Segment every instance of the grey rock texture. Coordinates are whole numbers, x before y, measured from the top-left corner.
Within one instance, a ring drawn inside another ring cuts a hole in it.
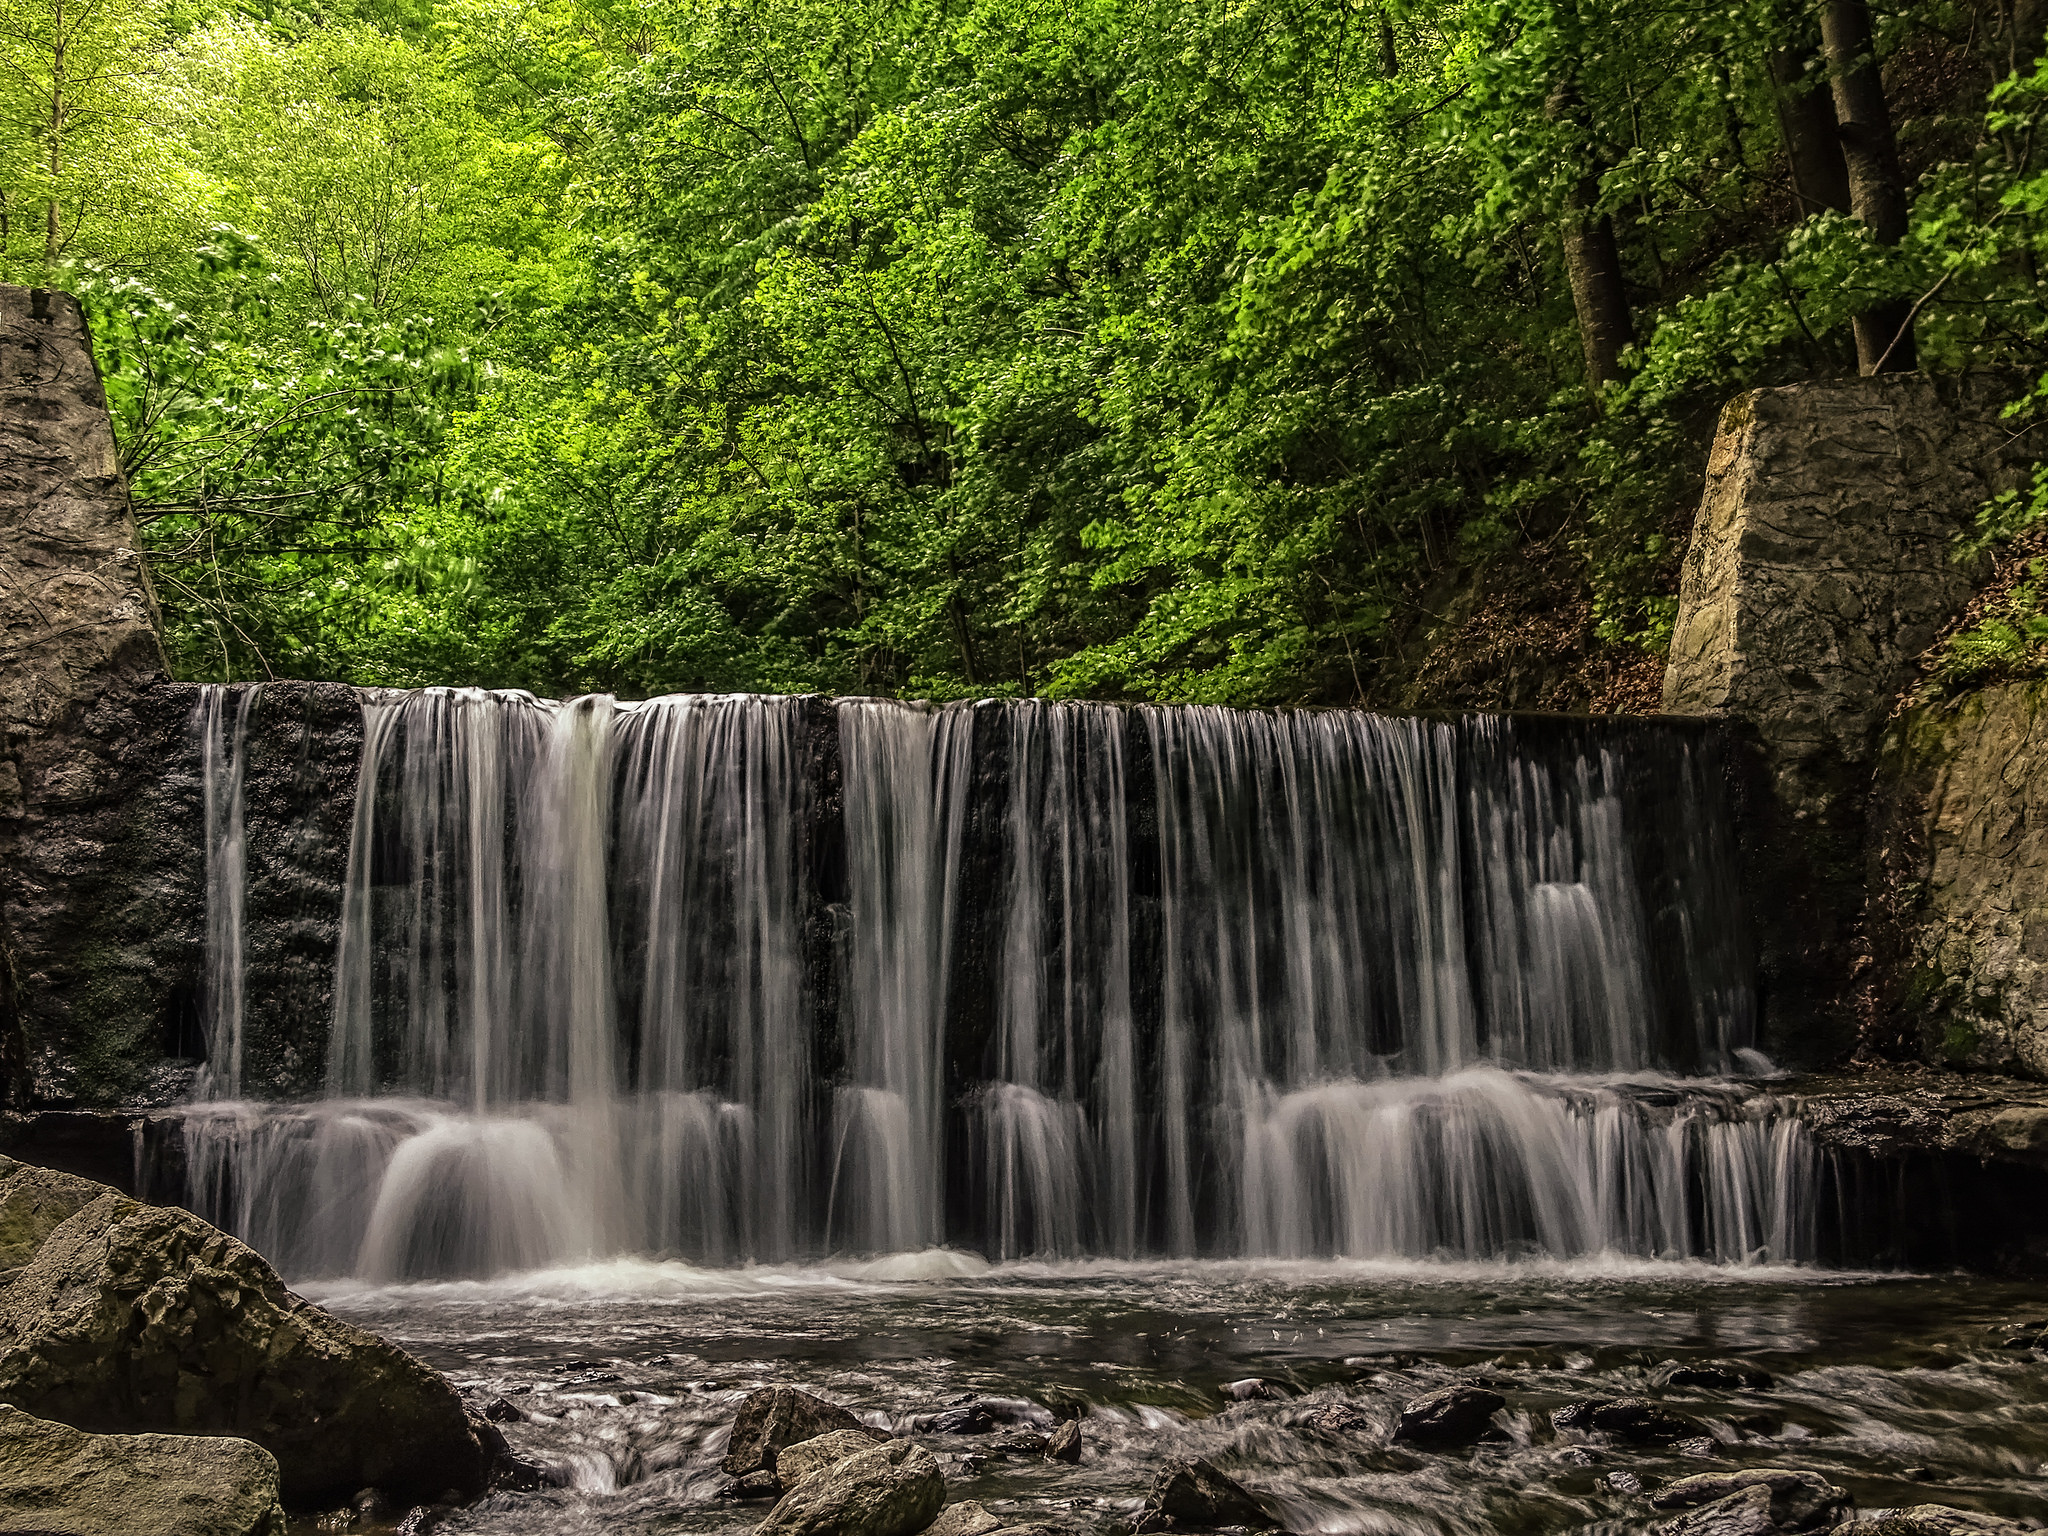
[[[908,1440],[891,1440],[812,1474],[783,1496],[757,1530],[760,1536],[911,1536],[931,1525],[945,1504],[945,1480],[935,1456]]]
[[[1690,1509],[1759,1487],[1766,1491],[1765,1507],[1772,1522],[1783,1531],[1806,1531],[1829,1526],[1844,1516],[1851,1502],[1848,1494],[1811,1470],[1759,1467],[1732,1471],[1709,1472],[1676,1479],[1658,1491],[1649,1501],[1658,1509]]]
[[[245,1437],[277,1458],[283,1495],[297,1505],[340,1500],[369,1485],[409,1503],[453,1489],[467,1496],[483,1492],[491,1462],[447,1380],[397,1348],[330,1316],[289,1292],[261,1256],[187,1212],[144,1205],[107,1189],[54,1227],[0,1295],[0,1399],[42,1416],[98,1433],[166,1432]]]
[[[1875,1007],[1905,1051],[1942,1065],[2048,1080],[2048,771],[2048,682],[1992,686],[1954,699],[1921,704],[1902,713],[1886,734],[1879,766],[1872,833],[1870,939],[1877,980]]]
[[[0,1274],[22,1268],[29,1263],[51,1232],[108,1191],[105,1187],[67,1173],[23,1164],[0,1156]]]
[[[977,1501],[968,1500],[946,1506],[928,1528],[929,1536],[983,1536],[1002,1528],[1002,1522]]]
[[[1660,1536],[1777,1536],[1779,1529],[1771,1514],[1773,1497],[1769,1487],[1758,1485],[1745,1488],[1690,1509],[1655,1528]]]
[[[2027,456],[1999,415],[2019,381],[1987,374],[1945,378],[1899,375],[1794,385],[1745,393],[1723,411],[1685,569],[1662,699],[1665,713],[1734,717],[1753,729],[1771,796],[1750,822],[1765,864],[1752,881],[1779,893],[1797,923],[1765,923],[1778,942],[1765,967],[1785,1016],[1830,1015],[1829,1039],[1806,1041],[1812,1058],[1846,1047],[1853,1027],[1846,1010],[1852,931],[1861,908],[1866,800],[1881,730],[1918,657],[1967,604],[1980,573],[1954,560],[1953,543],[1989,495],[2021,483]]]
[[[0,860],[11,876],[0,896],[0,944],[11,954],[16,1016],[0,1019],[0,1066],[12,1062],[5,1094],[14,1101],[129,1092],[158,1022],[142,1004],[137,975],[98,954],[96,926],[118,921],[122,891],[140,867],[133,817],[164,757],[159,721],[138,708],[139,697],[165,670],[154,597],[136,552],[137,533],[82,312],[69,294],[0,285]]]
[[[741,1479],[757,1472],[775,1472],[781,1450],[835,1431],[863,1429],[860,1422],[850,1411],[793,1388],[779,1387],[758,1389],[743,1400],[731,1431],[727,1453],[722,1462],[724,1472]]]
[[[2029,1528],[2018,1521],[1979,1512],[1929,1504],[1877,1512],[1875,1518],[1854,1526],[1855,1536],[2016,1536]]]
[[[0,1536],[239,1536],[285,1536],[277,1462],[260,1447],[241,1439],[160,1435],[92,1435],[0,1405]]]
[[[889,1439],[882,1431],[863,1428],[838,1430],[782,1448],[776,1460],[775,1474],[782,1488],[787,1490],[817,1471],[824,1470],[849,1457],[860,1454]]]
[[[1984,1163],[2004,1163],[2048,1172],[2048,1089],[2039,1084],[2000,1076],[1930,1072],[1921,1069],[1799,1079],[1783,1084],[1783,1091],[1799,1100],[1799,1118],[1822,1145],[1886,1159],[1917,1153],[1957,1154]]]

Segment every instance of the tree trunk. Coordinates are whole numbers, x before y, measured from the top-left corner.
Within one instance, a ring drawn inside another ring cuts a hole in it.
[[[1850,214],[1851,201],[1848,175],[1828,80],[1812,43],[1802,38],[1796,46],[1773,51],[1770,62],[1774,101],[1791,180],[1802,218],[1829,210]]]
[[[1606,384],[1620,377],[1619,353],[1633,341],[1632,318],[1612,219],[1598,210],[1601,167],[1594,158],[1582,170],[1566,197],[1561,229],[1568,278],[1581,338],[1588,387],[1597,397]],[[1585,128],[1583,107],[1570,82],[1561,82],[1551,93],[1546,110],[1553,119],[1572,119]]]
[[[1831,71],[1834,104],[1849,182],[1852,212],[1882,245],[1896,245],[1907,230],[1908,207],[1893,128],[1876,59],[1868,0],[1827,0],[1822,11],[1823,42]],[[1866,374],[1911,371],[1918,365],[1908,303],[1904,299],[1882,302],[1854,318],[1860,372]]]

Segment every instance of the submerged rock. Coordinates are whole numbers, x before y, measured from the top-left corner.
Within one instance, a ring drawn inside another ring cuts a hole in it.
[[[1653,1377],[1660,1385],[1701,1388],[1724,1391],[1769,1389],[1774,1383],[1772,1376],[1763,1370],[1737,1362],[1705,1362],[1670,1366]]]
[[[1287,1391],[1274,1383],[1261,1378],[1247,1378],[1224,1384],[1220,1389],[1222,1396],[1228,1400],[1236,1402],[1266,1400],[1275,1401],[1284,1400],[1290,1395]]]
[[[776,1461],[776,1478],[783,1491],[792,1488],[812,1474],[873,1448],[878,1441],[887,1441],[890,1437],[883,1432],[862,1427],[858,1429],[841,1429],[782,1448]]]
[[[938,1463],[930,1452],[908,1440],[890,1440],[813,1473],[785,1494],[757,1529],[759,1536],[911,1536],[931,1525],[945,1503],[945,1481]]]
[[[285,1536],[285,1518],[279,1502],[278,1464],[269,1453],[243,1439],[162,1435],[95,1435],[37,1418],[12,1407],[0,1406],[0,1532],[107,1536]]]
[[[108,1189],[53,1229],[0,1297],[0,1398],[34,1413],[98,1432],[234,1435],[253,1441],[277,1459],[283,1498],[314,1507],[373,1484],[402,1500],[430,1499],[451,1488],[466,1499],[485,1491],[491,1463],[450,1383],[404,1351],[321,1311],[290,1292],[256,1252],[185,1211],[146,1206]]]
[[[1158,1476],[1147,1507],[1167,1517],[1176,1525],[1209,1529],[1234,1526],[1262,1529],[1278,1523],[1258,1497],[1201,1458],[1181,1458],[1168,1462]]]
[[[1002,1522],[977,1501],[965,1500],[945,1507],[927,1529],[925,1536],[984,1536],[1003,1527]]]
[[[1659,1536],[1775,1536],[1779,1529],[1771,1514],[1772,1496],[1770,1488],[1760,1485],[1740,1490],[1698,1506],[1656,1528]]]
[[[1367,1432],[1376,1426],[1373,1418],[1347,1403],[1333,1403],[1318,1410],[1307,1421],[1311,1427],[1329,1434],[1349,1435]]]
[[[1696,1421],[1671,1413],[1645,1398],[1590,1399],[1565,1405],[1550,1414],[1553,1428],[1603,1433],[1638,1444],[1668,1443],[1700,1436],[1703,1428]]]
[[[1043,1453],[1046,1460],[1065,1463],[1077,1463],[1082,1459],[1083,1446],[1079,1420],[1067,1420],[1060,1424],[1046,1443]]]
[[[1413,1400],[1404,1407],[1394,1440],[1434,1446],[1460,1446],[1475,1443],[1491,1426],[1492,1415],[1505,1406],[1505,1399],[1497,1392],[1462,1384],[1440,1389]]]
[[[857,1430],[864,1426],[849,1410],[788,1386],[754,1390],[741,1404],[732,1429],[728,1451],[722,1462],[723,1470],[741,1480],[756,1472],[775,1472],[779,1454],[784,1448],[839,1430]]]
[[[956,1435],[980,1435],[992,1433],[997,1427],[997,1420],[980,1404],[972,1404],[915,1417],[913,1425],[922,1433]]]
[[[1832,1526],[1852,1504],[1849,1494],[1817,1473],[1800,1469],[1760,1467],[1733,1471],[1701,1473],[1677,1479],[1659,1490],[1649,1501],[1658,1509],[1688,1509],[1704,1505],[1756,1487],[1767,1490],[1770,1519],[1780,1530],[1802,1532]]]

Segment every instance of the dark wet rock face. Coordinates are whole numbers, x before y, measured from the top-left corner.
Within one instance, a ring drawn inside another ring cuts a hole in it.
[[[93,1435],[0,1405],[0,1531],[68,1536],[285,1536],[277,1463],[267,1452],[244,1439],[160,1435]]]
[[[2030,1528],[2016,1521],[1997,1516],[1936,1505],[1918,1505],[1899,1509],[1871,1521],[1856,1524],[1855,1536],[2016,1536]]]
[[[1848,1494],[1816,1473],[1804,1470],[1762,1467],[1737,1471],[1704,1473],[1680,1478],[1657,1491],[1649,1500],[1656,1509],[1694,1509],[1758,1489],[1766,1490],[1768,1517],[1782,1531],[1801,1532],[1827,1528],[1846,1515],[1851,1502]]]
[[[145,1206],[109,1190],[54,1228],[0,1296],[0,1398],[39,1415],[98,1432],[245,1436],[276,1458],[286,1500],[318,1506],[374,1485],[408,1501],[435,1497],[448,1488],[472,1498],[486,1487],[492,1464],[449,1383],[408,1354],[294,1297],[261,1256],[187,1212]]]
[[[1068,1420],[1059,1425],[1051,1437],[1047,1440],[1043,1454],[1046,1460],[1072,1464],[1079,1463],[1082,1457],[1083,1447],[1079,1420]]]
[[[839,1430],[861,1430],[862,1424],[850,1411],[794,1388],[778,1387],[754,1391],[743,1401],[733,1426],[729,1447],[721,1466],[727,1473],[740,1480],[761,1472],[775,1473],[780,1452],[787,1447]]]
[[[1177,1526],[1204,1529],[1228,1527],[1266,1528],[1276,1523],[1257,1496],[1201,1458],[1183,1458],[1169,1462],[1158,1476],[1147,1507]]]
[[[1660,1536],[1775,1536],[1779,1529],[1771,1515],[1772,1495],[1768,1488],[1758,1486],[1740,1490],[1691,1509],[1656,1528]]]
[[[1610,1435],[1633,1444],[1667,1444],[1703,1436],[1700,1424],[1670,1412],[1643,1398],[1592,1399],[1565,1405],[1550,1414],[1554,1429]]]
[[[1410,1401],[1404,1409],[1393,1438],[1425,1446],[1453,1446],[1474,1444],[1491,1426],[1492,1416],[1506,1405],[1503,1396],[1483,1388],[1455,1384]]]
[[[759,1536],[911,1536],[932,1524],[945,1503],[945,1482],[936,1457],[910,1441],[891,1440],[815,1472],[783,1496],[758,1529]]]

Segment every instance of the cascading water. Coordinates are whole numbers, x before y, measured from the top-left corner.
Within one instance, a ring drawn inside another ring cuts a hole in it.
[[[1819,1160],[1796,1121],[1754,1084],[1688,1082],[1667,1073],[1727,1073],[1751,1038],[1748,968],[1713,740],[1680,727],[1028,703],[929,708],[886,701],[680,696],[634,704],[436,689],[368,696],[323,1102],[195,1105],[186,1129],[193,1200],[295,1273],[400,1278],[486,1273],[639,1252],[719,1264],[962,1245],[994,1255],[1687,1256],[1729,1261],[1814,1255]]]
[[[194,1089],[198,1097],[233,1099],[241,1093],[245,983],[243,945],[246,872],[245,779],[250,714],[261,694],[260,684],[235,688],[211,683],[200,688],[190,725],[197,742],[201,780],[207,908],[201,1009],[205,1032],[206,1062]]]

